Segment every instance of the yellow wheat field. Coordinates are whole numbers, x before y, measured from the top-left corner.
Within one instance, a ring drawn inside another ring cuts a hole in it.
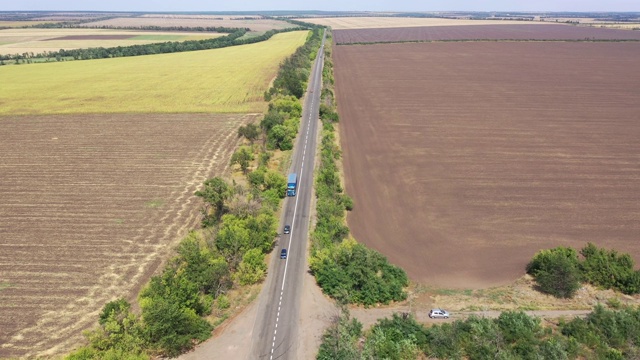
[[[254,44],[202,51],[108,59],[35,64],[0,66],[0,115],[35,114],[122,113],[246,113],[265,111],[267,105],[263,99],[263,94],[276,74],[280,62],[293,53],[306,40],[307,30],[278,34],[266,41]]]

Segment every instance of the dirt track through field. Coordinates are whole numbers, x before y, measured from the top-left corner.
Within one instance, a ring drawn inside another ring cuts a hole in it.
[[[207,178],[225,173],[230,156],[237,143],[237,127],[255,119],[256,115],[97,115],[76,116],[0,117],[3,130],[0,138],[0,241],[0,358],[46,356],[68,351],[84,339],[80,332],[97,324],[97,314],[106,302],[122,296],[134,301],[138,290],[170,254],[174,246],[187,231],[197,225],[201,203],[193,194]]]
[[[336,80],[347,191],[355,200],[355,209],[347,217],[354,237],[388,256],[392,262],[402,266],[414,280],[444,287],[477,288],[508,283],[523,274],[525,266],[537,250],[561,245],[581,248],[589,241],[632,254],[636,261],[640,260],[640,131],[638,95],[640,91],[640,43],[547,43],[497,42],[493,43],[449,43],[340,46],[334,49]]]

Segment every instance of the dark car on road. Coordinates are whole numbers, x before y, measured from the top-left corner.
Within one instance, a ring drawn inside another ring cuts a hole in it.
[[[283,231],[284,234],[290,234],[291,230],[291,226],[289,225],[285,225]]]
[[[281,252],[280,258],[282,259],[286,259],[287,257],[287,249],[282,249]]]

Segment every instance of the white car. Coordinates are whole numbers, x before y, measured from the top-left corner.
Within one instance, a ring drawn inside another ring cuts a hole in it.
[[[447,311],[442,309],[437,308],[435,309],[431,309],[429,313],[429,317],[432,318],[445,318],[445,319],[449,318],[450,315],[449,314]]]

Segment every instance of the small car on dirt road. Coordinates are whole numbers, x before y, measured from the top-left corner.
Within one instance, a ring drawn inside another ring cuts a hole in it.
[[[282,259],[286,259],[287,257],[287,249],[285,248],[286,249],[282,249],[281,252],[280,258]]]
[[[448,312],[447,311],[442,309],[437,308],[435,309],[431,309],[429,313],[429,317],[432,318],[442,318],[446,319],[450,316]]]

